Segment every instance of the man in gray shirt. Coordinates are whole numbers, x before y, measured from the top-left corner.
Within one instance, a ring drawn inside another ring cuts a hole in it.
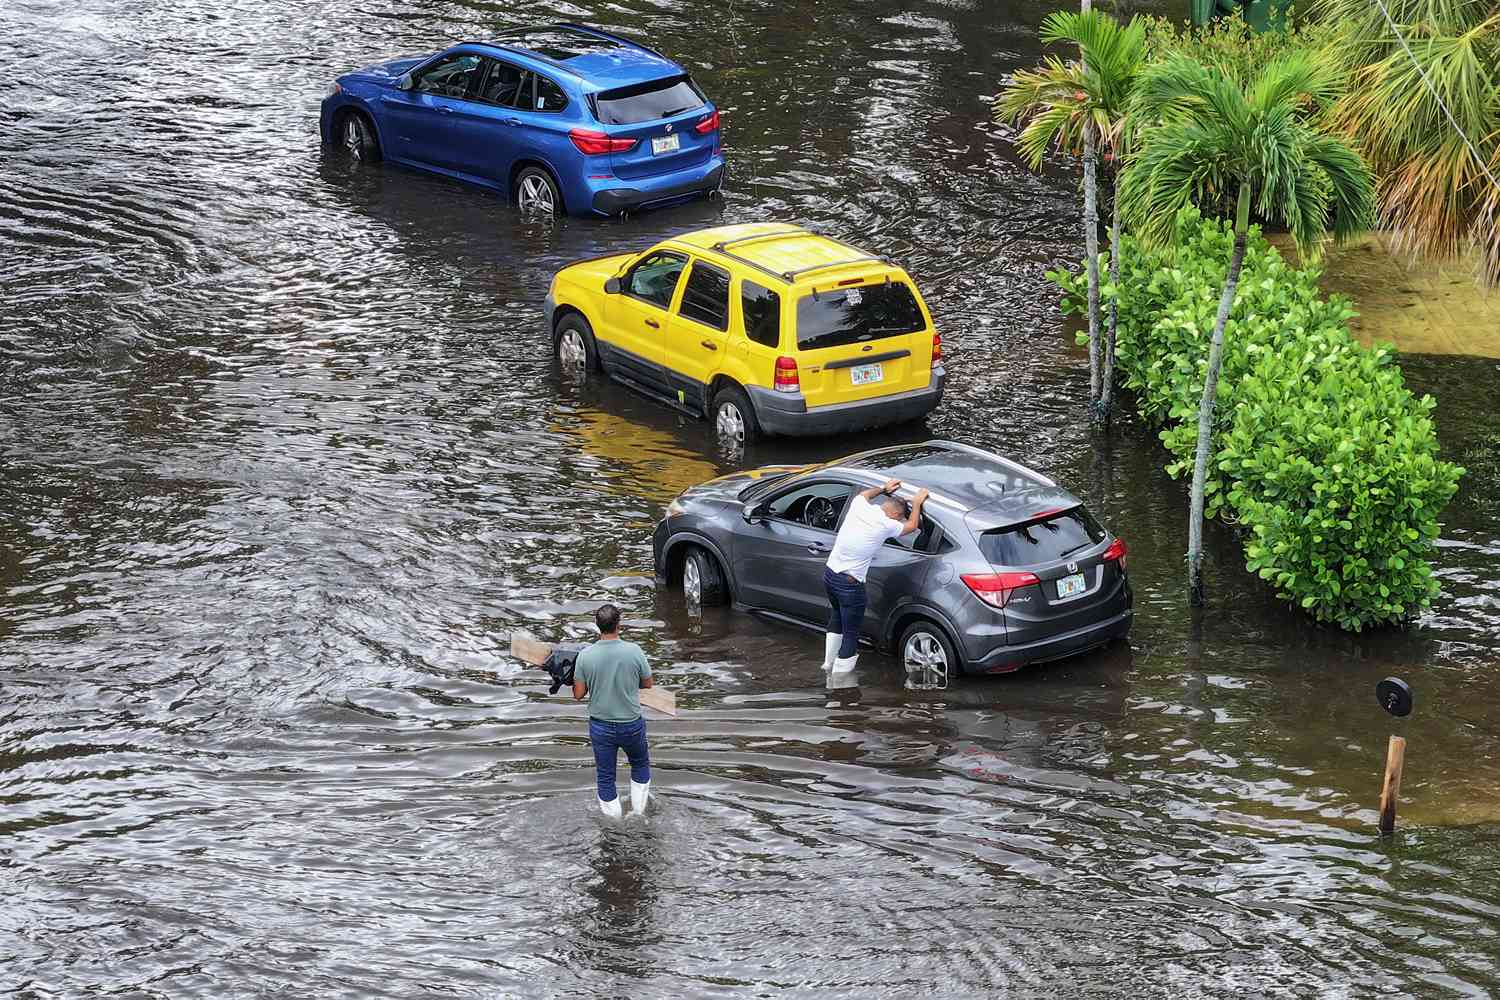
[[[652,671],[640,646],[619,639],[620,609],[607,602],[595,612],[601,639],[578,654],[575,665],[573,691],[576,701],[588,697],[590,739],[596,762],[597,793],[601,809],[608,818],[622,817],[622,806],[616,794],[617,751],[624,750],[631,765],[631,801],[633,814],[643,814],[649,794],[650,768],[645,725],[639,702],[639,690],[653,687]]]

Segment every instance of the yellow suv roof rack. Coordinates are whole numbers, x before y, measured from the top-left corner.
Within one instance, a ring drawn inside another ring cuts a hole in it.
[[[857,248],[835,238],[816,233],[798,225],[781,230],[759,233],[728,240],[722,240],[712,245],[711,250],[791,284],[798,277],[815,271],[872,262],[892,263],[885,255],[865,255]],[[778,272],[740,254],[731,252],[729,248],[757,242],[766,242],[801,236],[819,236],[836,244],[857,252],[861,255],[845,260],[824,262],[792,270]]]

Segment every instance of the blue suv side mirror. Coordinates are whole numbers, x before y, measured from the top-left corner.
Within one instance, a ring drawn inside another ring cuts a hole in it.
[[[408,91],[413,89],[414,85],[413,77],[409,72],[399,77],[395,84],[396,89],[403,91]]]

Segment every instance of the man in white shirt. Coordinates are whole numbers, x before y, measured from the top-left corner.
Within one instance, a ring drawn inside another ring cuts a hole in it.
[[[825,642],[824,671],[842,672],[854,669],[857,659],[857,644],[866,605],[865,581],[870,564],[881,546],[888,540],[916,531],[920,524],[921,509],[929,495],[925,488],[914,496],[909,514],[893,493],[902,486],[899,480],[891,479],[882,486],[869,488],[853,497],[827,562],[824,579],[831,609]]]

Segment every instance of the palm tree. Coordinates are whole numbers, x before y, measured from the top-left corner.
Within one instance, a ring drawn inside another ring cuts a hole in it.
[[[1146,50],[1146,24],[1137,17],[1124,26],[1106,14],[1087,9],[1080,12],[1053,12],[1043,22],[1040,35],[1045,43],[1070,42],[1078,45],[1082,60],[1068,63],[1049,55],[1038,69],[1018,71],[995,102],[996,117],[1004,122],[1026,121],[1016,145],[1033,170],[1039,169],[1043,155],[1054,147],[1082,156],[1084,176],[1084,229],[1086,250],[1091,406],[1097,418],[1106,419],[1111,406],[1117,311],[1112,305],[1108,336],[1101,369],[1097,196],[1097,150],[1117,165],[1129,148],[1127,124],[1130,96]],[[1118,198],[1114,198],[1114,223],[1110,279],[1117,282],[1120,226]]]
[[[1190,603],[1199,607],[1204,599],[1201,571],[1204,492],[1224,334],[1244,257],[1251,210],[1264,220],[1286,225],[1302,253],[1314,255],[1318,243],[1329,231],[1340,242],[1367,227],[1373,215],[1373,189],[1369,170],[1357,152],[1341,137],[1319,133],[1310,119],[1336,96],[1340,77],[1332,67],[1303,52],[1275,59],[1244,87],[1217,68],[1178,54],[1142,73],[1134,112],[1142,128],[1139,149],[1121,178],[1120,195],[1125,220],[1146,244],[1163,244],[1173,235],[1179,210],[1194,202],[1209,212],[1234,198],[1234,241],[1211,338],[1201,402],[1190,502],[1188,576]]]
[[[1380,218],[1406,252],[1444,259],[1456,257],[1468,246],[1477,251],[1481,276],[1491,284],[1500,284],[1500,140],[1500,3],[1495,0],[1384,0],[1393,22],[1388,22],[1380,6],[1364,0],[1319,0],[1316,11],[1343,30],[1329,51],[1350,74],[1350,89],[1333,109],[1332,123],[1360,142],[1361,149],[1379,177]],[[1460,128],[1473,145],[1462,141]]]

